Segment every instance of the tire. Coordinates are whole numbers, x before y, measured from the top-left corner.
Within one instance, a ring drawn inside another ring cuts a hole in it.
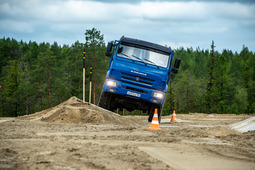
[[[161,107],[155,107],[152,106],[149,111],[148,123],[149,122],[151,122],[153,118],[155,109],[156,108],[158,109],[158,120],[160,124],[161,120],[161,111],[162,111]]]
[[[158,116],[159,124],[161,121],[161,113],[162,109],[159,109],[160,113],[159,111]]]
[[[106,109],[112,111],[114,111],[114,96],[112,94],[108,93],[101,93],[101,94],[98,106]]]
[[[154,107],[151,107],[148,113],[149,114],[148,121],[148,122],[152,122],[152,121],[154,114]]]

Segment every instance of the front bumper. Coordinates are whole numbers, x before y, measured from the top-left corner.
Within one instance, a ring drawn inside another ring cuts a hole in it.
[[[153,89],[145,88],[130,84],[127,84],[123,82],[111,79],[106,79],[103,90],[103,92],[107,92],[114,93],[121,96],[126,97],[124,96],[152,103],[161,105],[162,106],[164,102],[165,98],[165,94],[164,92]]]

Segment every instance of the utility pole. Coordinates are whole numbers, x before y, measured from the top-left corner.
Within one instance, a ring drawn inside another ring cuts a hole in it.
[[[89,96],[89,105],[91,102],[91,95],[92,81],[92,64],[90,67],[90,83]]]
[[[83,58],[83,103],[85,103],[85,49],[84,47]]]

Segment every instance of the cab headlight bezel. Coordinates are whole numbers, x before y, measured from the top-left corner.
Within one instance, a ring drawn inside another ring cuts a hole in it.
[[[117,85],[117,83],[115,81],[109,80],[106,82],[106,85],[112,87],[116,87]]]
[[[164,94],[160,92],[155,92],[154,91],[153,96],[159,99],[163,99],[164,98]]]

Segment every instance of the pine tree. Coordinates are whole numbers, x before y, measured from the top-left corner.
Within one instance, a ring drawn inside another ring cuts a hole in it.
[[[102,57],[104,57],[99,55],[101,54],[98,54],[100,48],[104,46],[104,36],[95,28],[90,29],[92,30],[86,30],[85,34],[86,44],[85,44],[89,49],[87,53],[87,54],[92,55],[93,61],[93,65],[92,63],[93,69],[93,102],[95,105],[98,100],[99,96],[98,92],[96,95],[96,90],[98,74],[98,67],[96,63],[96,58]],[[97,95],[97,100],[96,98]]]
[[[205,97],[206,105],[207,110],[206,111],[210,113],[213,112],[215,112],[215,101],[212,94],[212,90],[214,79],[213,73],[214,73],[215,66],[215,62],[214,49],[216,46],[214,45],[214,41],[212,41],[210,56],[209,70],[208,75],[209,79],[208,77],[208,82],[206,88],[206,93]]]
[[[56,68],[55,69],[56,63],[56,56],[54,56],[52,51],[49,49],[49,45],[43,46],[43,52],[39,53],[38,57],[38,61],[37,66],[35,72],[35,77],[36,75],[34,82],[38,83],[37,84],[38,91],[38,95],[41,101],[41,109],[45,108],[44,107],[44,102],[43,98],[44,98],[46,94],[47,102],[47,106],[50,107],[51,107],[51,101],[52,85],[53,85],[55,80]]]
[[[203,95],[203,92],[200,90],[201,82],[200,80],[195,78],[195,76],[191,74],[192,73],[188,70],[187,70],[183,72],[180,72],[175,80],[174,86],[173,89],[175,98],[176,108],[177,108],[179,112],[186,112],[184,113],[196,112],[197,108],[197,105],[201,105],[201,99]]]
[[[232,80],[230,75],[228,74],[230,69],[230,66],[228,65],[226,57],[224,55],[220,55],[220,56],[217,61],[217,65],[213,74],[214,79],[212,89],[211,87],[212,94],[216,107],[217,113],[227,113],[231,112],[231,108],[230,107],[232,104],[235,93],[235,90],[233,85],[232,84]]]
[[[20,96],[21,98],[20,92],[21,76],[22,78],[21,72],[22,74],[19,62],[16,60],[15,60],[11,62],[7,72],[8,76],[7,77],[5,93],[6,95],[6,102],[8,106],[8,110],[7,112],[9,116],[13,116],[17,117],[18,115],[18,111],[20,103]],[[14,115],[11,114],[14,113]]]
[[[106,48],[103,42],[103,35],[94,28],[90,30],[86,30],[86,44],[76,42],[70,46],[66,45],[60,46],[55,42],[51,45],[48,43],[37,44],[36,42],[18,42],[14,39],[6,38],[0,39],[0,84],[2,87],[0,90],[0,116],[14,116],[32,113],[55,105],[65,100],[71,96],[76,96],[82,99],[82,54],[84,46],[86,47],[86,79],[89,80],[89,66],[93,64],[93,90],[94,94],[92,98],[96,104],[102,89],[110,59],[104,56]],[[215,46],[212,40],[211,50],[200,50],[199,46],[194,52],[193,48],[184,49],[183,46],[175,51],[174,59],[179,58],[183,61],[177,75],[171,75],[169,86],[163,111],[169,115],[173,109],[177,109],[177,112],[201,112],[234,113],[255,113],[255,54],[244,46],[240,53],[229,50],[223,50],[222,55],[215,50]],[[86,89],[88,90],[89,84],[87,80]],[[87,98],[89,93],[86,92]]]
[[[244,87],[245,87],[248,93],[247,98],[248,102],[248,106],[246,112],[249,113],[254,113],[255,111],[255,54],[249,51],[247,47],[243,46],[243,50],[241,51],[240,56],[243,60],[242,62],[243,64],[242,77],[241,82],[243,86]]]

